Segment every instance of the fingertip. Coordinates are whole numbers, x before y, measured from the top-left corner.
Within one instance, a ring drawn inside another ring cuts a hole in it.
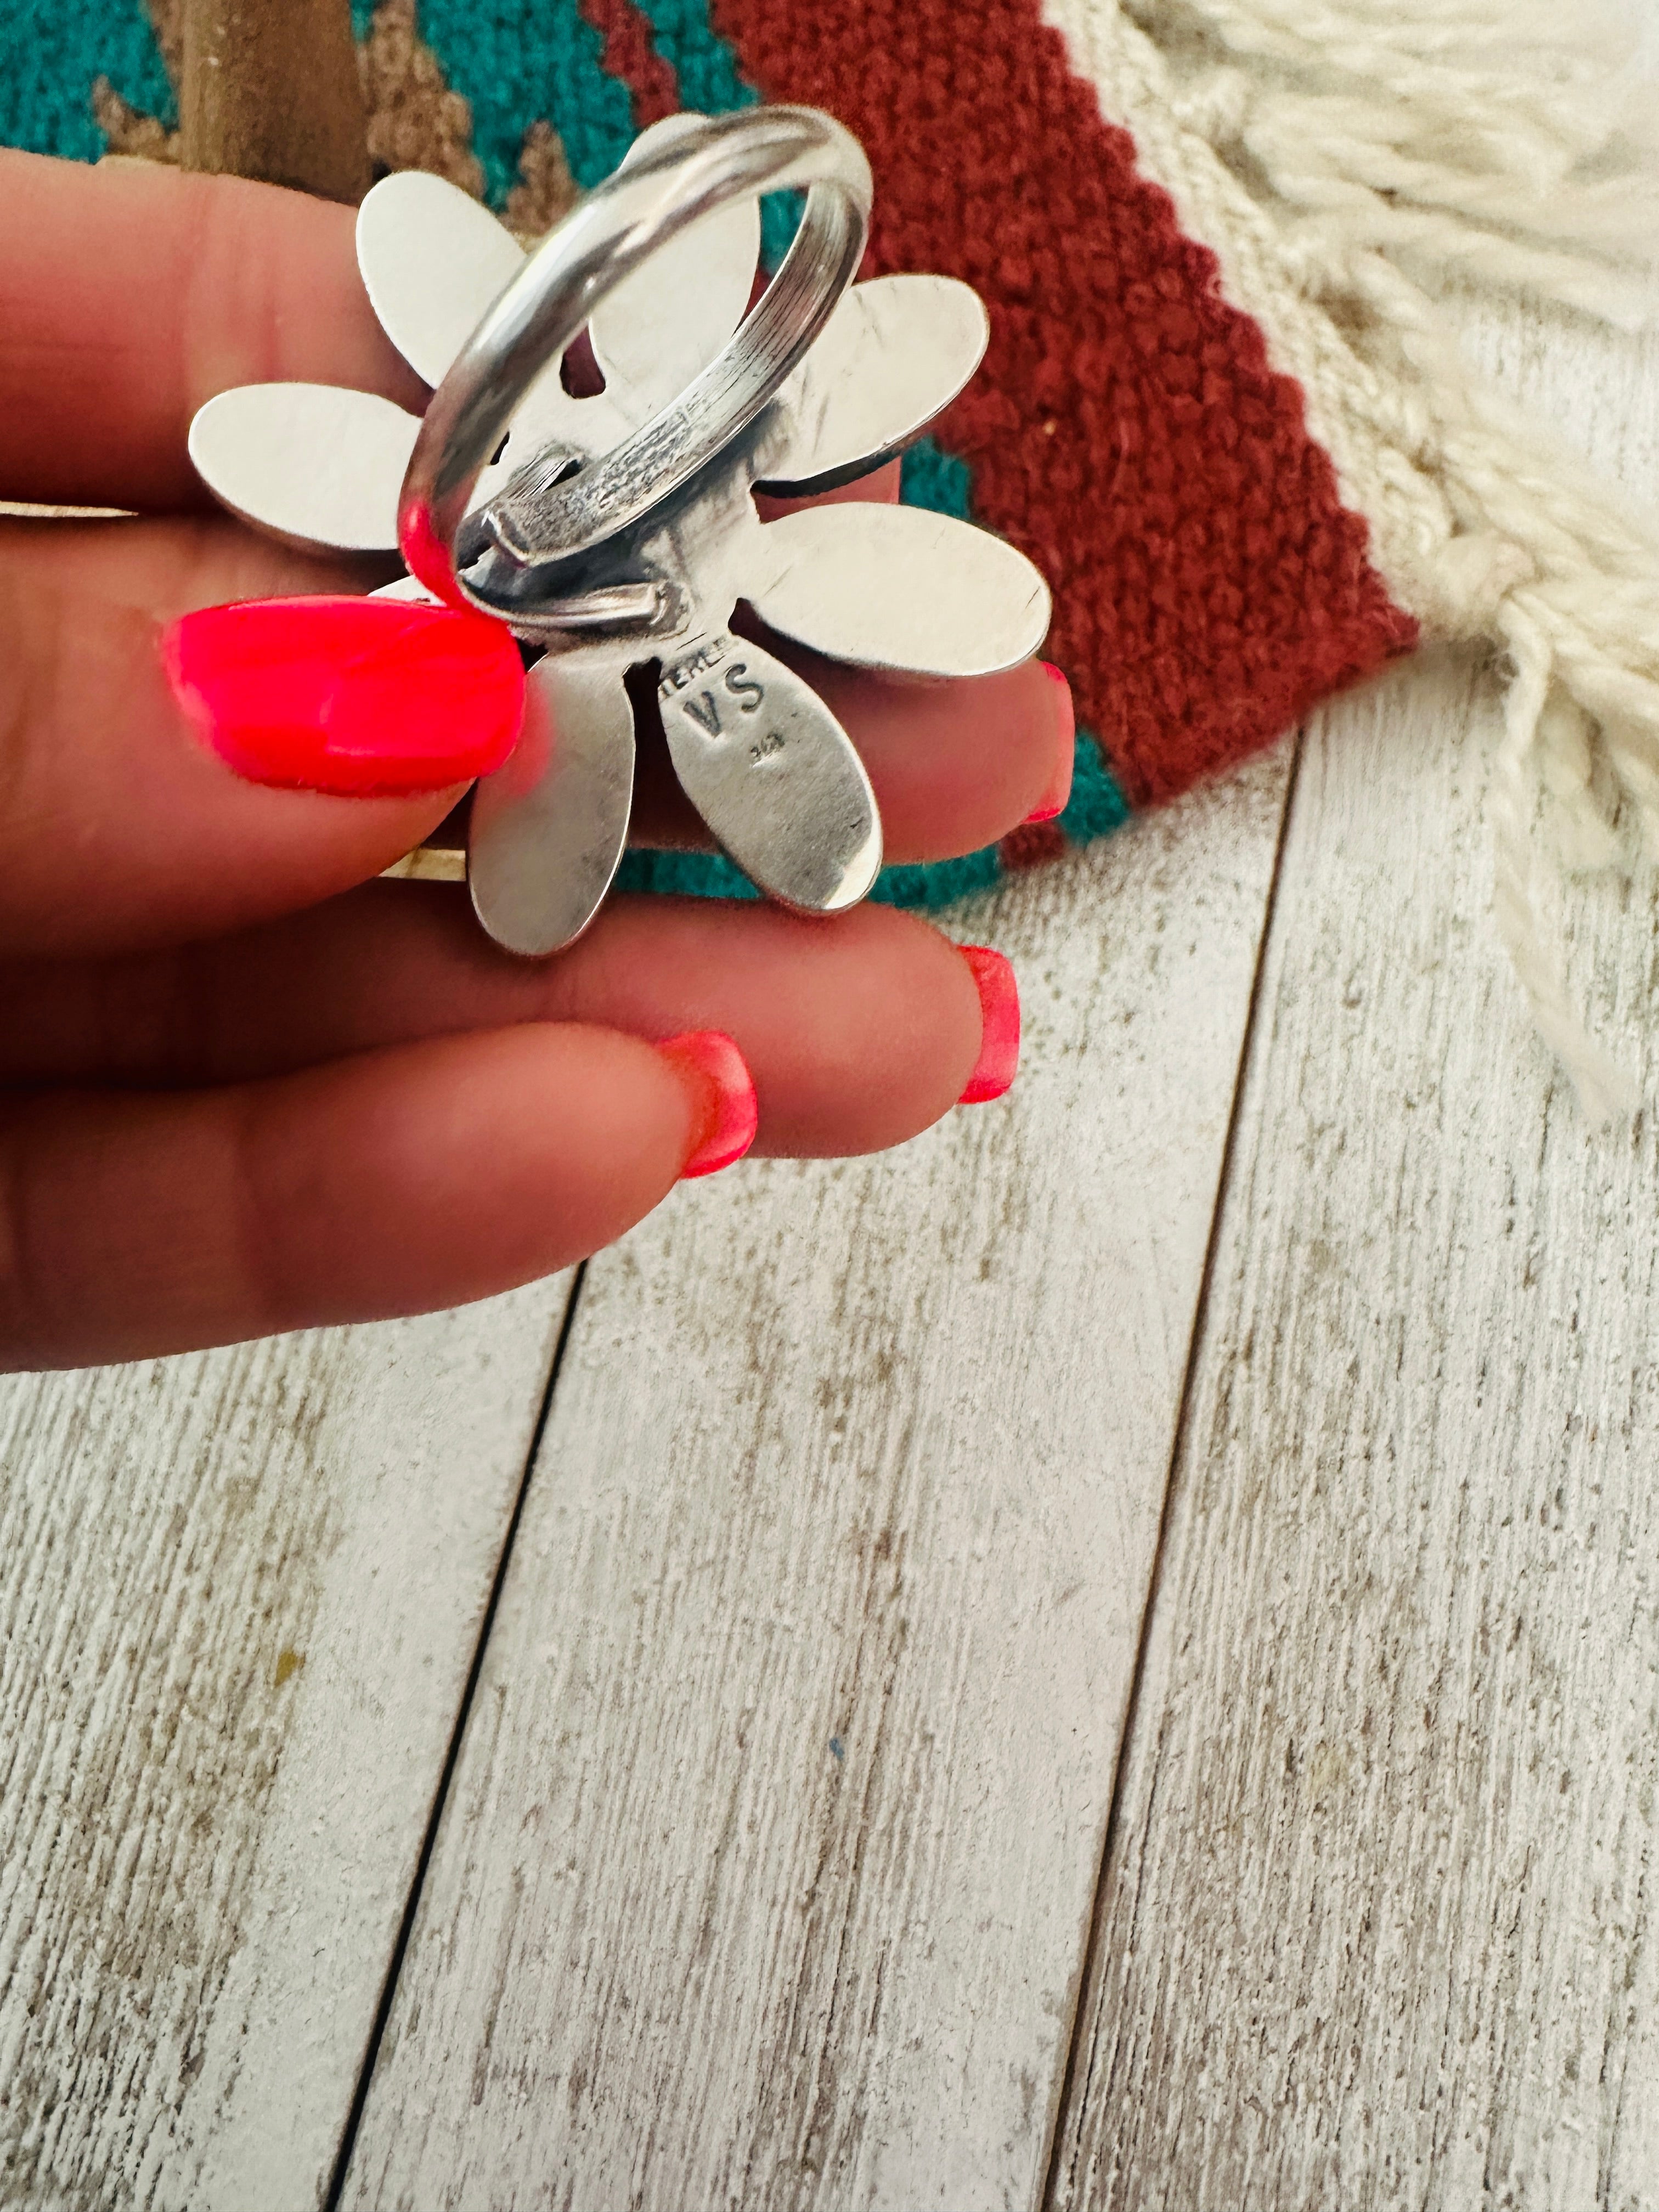
[[[1068,787],[1072,754],[1069,694],[1044,673],[1044,664],[1029,660],[1000,673],[922,685],[828,664],[813,664],[810,677],[854,738],[877,792],[890,854],[905,861],[947,860],[996,842]]]
[[[972,975],[981,1004],[981,1030],[979,1054],[957,1103],[964,1104],[988,1103],[1006,1095],[1014,1081],[1019,1061],[1021,1035],[1021,1011],[1017,978],[1010,961],[989,946],[963,946],[958,949]]]
[[[730,1024],[759,1074],[760,1126],[756,1150],[774,1156],[840,1157],[873,1152],[907,1142],[941,1119],[958,1099],[980,1047],[983,1023],[976,988],[955,946],[926,919],[882,905],[866,905],[825,924],[773,914],[752,918],[744,974],[723,996],[733,1010]]]
[[[526,687],[520,653],[504,626],[479,615],[392,600],[326,596],[282,598],[207,607],[179,617],[161,633],[162,662],[175,700],[199,740],[245,781],[342,797],[427,797],[493,771],[509,754],[522,724]]]
[[[681,1181],[702,1178],[733,1164],[750,1150],[758,1126],[758,1102],[754,1081],[741,1052],[732,1036],[714,1030],[684,1032],[657,1044],[658,1054],[687,1081],[696,1117],[695,1139],[680,1171]]]
[[[1075,751],[1075,711],[1070,685],[1063,672],[1054,664],[1043,660],[1037,664],[1051,684],[1049,697],[1054,720],[1054,752],[1052,774],[1048,786],[1031,811],[1024,818],[1025,825],[1041,824],[1054,820],[1064,811],[1071,794]]]
[[[1075,732],[1075,714],[1072,691],[1067,678],[1056,664],[1042,659],[1037,664],[1055,690],[1055,711],[1061,736],[1068,744]]]

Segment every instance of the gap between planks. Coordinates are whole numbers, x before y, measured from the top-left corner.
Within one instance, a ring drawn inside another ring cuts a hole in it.
[[[383,1982],[382,1990],[357,2076],[324,2201],[324,2212],[336,2212],[408,1943],[466,1727],[564,1358],[580,1301],[586,1262],[574,1270],[543,1396],[526,1449],[523,1466],[422,1842]]]
[[[29,2202],[298,2208],[317,2203],[337,2143],[539,1406],[568,1278],[455,1315],[313,1334],[103,1370],[5,1379],[0,1399],[0,2177]]]
[[[677,1199],[590,1269],[380,2051],[341,2202],[387,2203],[1034,2202],[1075,2004],[1103,1827],[1284,807],[1283,752],[1071,864],[951,920],[1014,952],[1028,1003],[1030,1060],[1007,1104],[958,1115],[896,1157],[833,1167],[760,1162]]]
[[[1652,1920],[1659,1753],[1659,1148],[1651,1108],[1608,1135],[1589,1131],[1532,1033],[1490,928],[1483,795],[1498,702],[1468,666],[1427,653],[1403,683],[1322,712],[1306,743],[1182,1450],[1081,2019],[1083,2043],[1054,2161],[1056,2207],[1225,2206],[1626,2208],[1659,2203],[1659,1955]],[[1510,387],[1546,403],[1603,469],[1650,500],[1659,489],[1659,344],[1484,308],[1473,338]],[[1659,907],[1650,877],[1562,892],[1571,987],[1602,1038],[1655,1095]]]
[[[1127,1751],[1136,1734],[1153,1617],[1158,1607],[1176,1480],[1188,1440],[1200,1352],[1204,1340],[1226,1195],[1231,1182],[1246,1079],[1255,1043],[1268,947],[1271,940],[1305,735],[1298,729],[1294,738],[1236,1073],[1212,1218],[1182,1383],[1170,1453],[1121,1729],[1073,2012],[1067,2027],[1065,2065],[1054,2086],[1043,2148],[1041,2204],[1046,2212],[1056,2203],[1060,2172],[1060,2117],[1076,2096],[1086,2103],[1089,2083],[1074,2092],[1074,2079],[1085,2025],[1084,2002],[1089,1964],[1101,1947],[1108,1871],[1120,1829]]]

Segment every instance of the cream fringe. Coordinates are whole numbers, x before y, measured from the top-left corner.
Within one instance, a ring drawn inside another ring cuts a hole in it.
[[[1046,11],[1099,90],[1105,115],[1130,127],[1144,172],[1170,191],[1184,228],[1217,252],[1224,292],[1262,325],[1277,364],[1303,385],[1310,429],[1333,457],[1346,501],[1370,520],[1373,556],[1397,599],[1437,635],[1500,647],[1509,665],[1504,729],[1490,793],[1496,922],[1540,1028],[1597,1122],[1635,1104],[1635,1089],[1590,1040],[1570,1003],[1559,953],[1544,941],[1532,894],[1535,854],[1574,868],[1608,866],[1628,854],[1613,817],[1659,860],[1659,526],[1625,513],[1616,495],[1470,372],[1429,289],[1452,282],[1540,296],[1630,331],[1659,321],[1659,162],[1649,61],[1626,10],[1546,9],[1494,0],[1046,0]]]

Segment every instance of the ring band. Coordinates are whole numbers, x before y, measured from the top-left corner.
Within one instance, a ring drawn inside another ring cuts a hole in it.
[[[508,558],[531,567],[562,560],[606,541],[690,479],[752,422],[799,363],[857,272],[866,240],[872,189],[868,163],[855,138],[831,118],[809,107],[758,107],[712,121],[607,178],[547,237],[487,313],[432,397],[407,466],[398,507],[400,549],[413,575],[447,604],[507,613],[461,580],[454,559],[457,536],[480,477],[532,382],[578,337],[599,301],[671,240],[723,205],[766,192],[806,188],[805,211],[782,265],[724,349],[677,398],[620,445],[566,479],[532,490],[534,546],[494,534]]]

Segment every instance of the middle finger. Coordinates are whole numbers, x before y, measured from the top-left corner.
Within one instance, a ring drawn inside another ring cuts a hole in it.
[[[207,753],[161,679],[160,632],[169,617],[217,600],[340,588],[351,571],[305,560],[230,523],[161,524],[136,521],[82,526],[0,526],[0,608],[15,648],[0,676],[0,726],[9,787],[28,802],[0,810],[0,942],[23,954],[101,953],[229,930],[326,897],[388,865],[437,824],[443,801],[336,797],[249,785]],[[988,845],[1065,794],[1073,739],[1068,695],[1034,662],[995,677],[918,686],[815,662],[811,673],[866,759],[883,818],[890,860],[936,860]],[[636,842],[691,842],[698,826],[661,770],[642,776]]]

